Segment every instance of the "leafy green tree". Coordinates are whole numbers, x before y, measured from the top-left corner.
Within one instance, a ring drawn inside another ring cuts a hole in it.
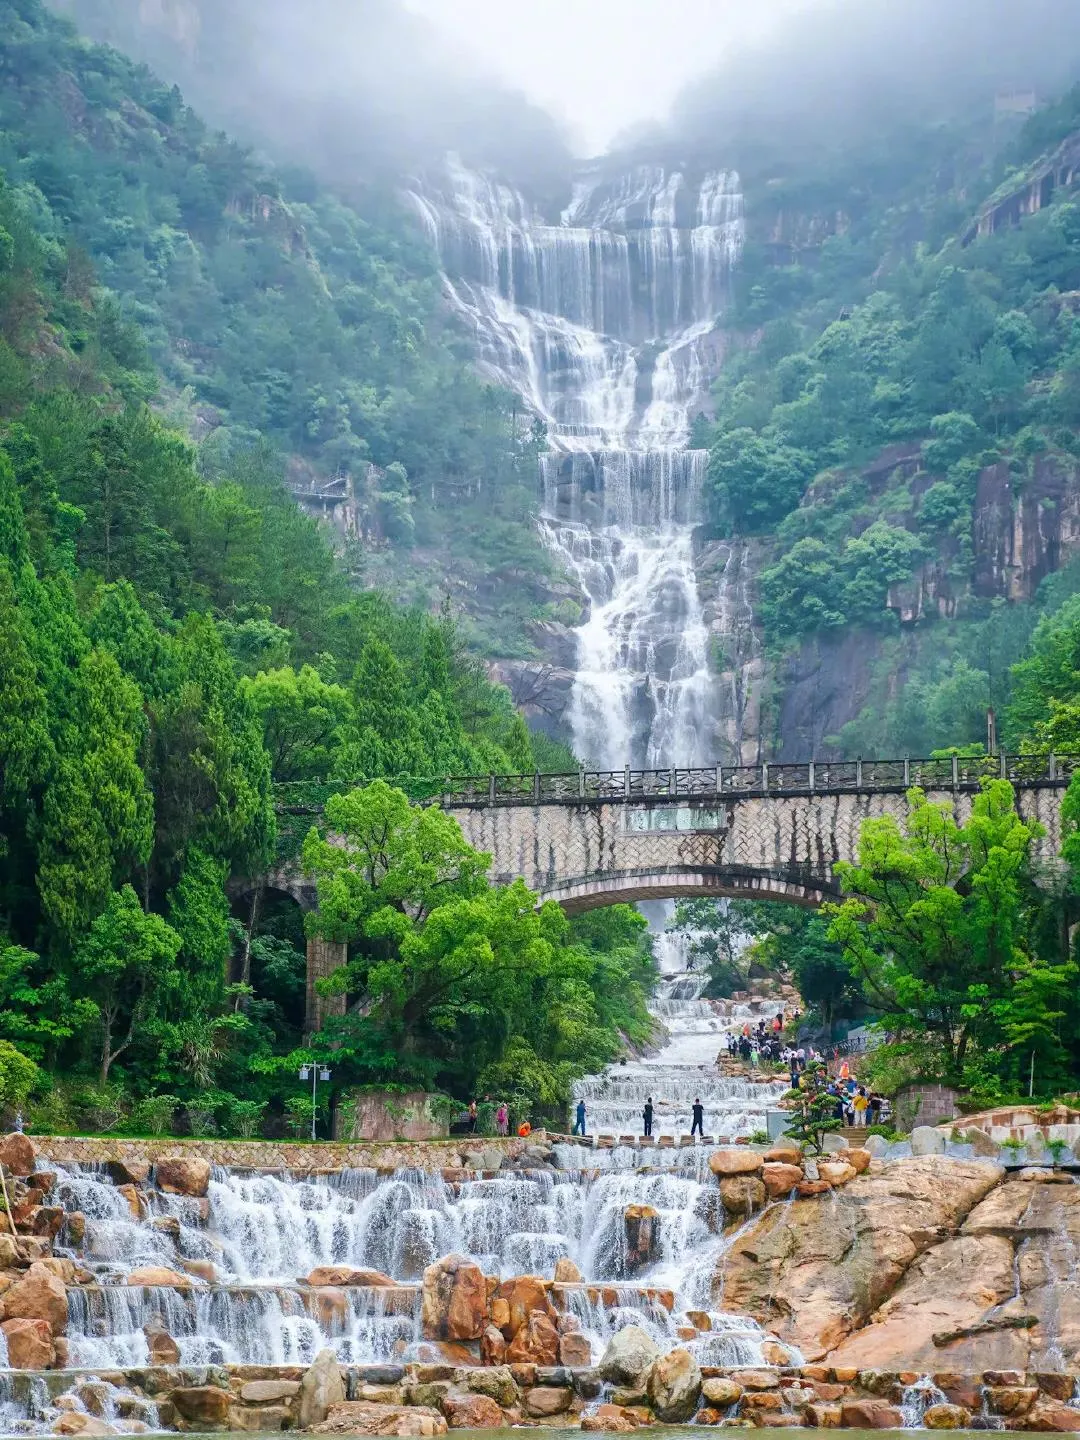
[[[1039,1053],[1042,1073],[1061,1073],[1065,1065],[1057,1023],[1077,967],[1037,955],[1032,944],[1033,900],[1029,852],[1039,829],[1020,820],[1008,781],[985,781],[966,824],[956,824],[951,805],[930,803],[919,789],[909,793],[910,814],[903,830],[890,815],[863,822],[857,864],[840,863],[836,873],[848,898],[831,910],[830,938],[840,945],[882,1027],[902,1036],[915,1032],[928,1038],[940,1056],[943,1074],[960,1081],[970,1053],[997,1054],[1002,1065],[1015,1064],[1018,1045]],[[1045,1006],[1040,1018],[1032,996]]]
[[[58,934],[70,944],[104,907],[114,887],[149,859],[153,838],[153,799],[138,760],[146,730],[139,690],[121,672],[113,656],[91,649],[80,661],[66,698],[67,715],[58,735],[57,762],[43,797],[37,881],[45,913]]]
[[[44,1084],[44,1077],[36,1064],[8,1041],[0,1040],[0,1105],[10,1109],[24,1105],[32,1092]]]
[[[800,1087],[787,1093],[784,1100],[790,1116],[785,1133],[812,1154],[822,1154],[824,1150],[824,1137],[843,1128],[843,1122],[835,1114],[836,1098],[827,1094],[828,1073],[819,1063],[807,1067],[801,1078]]]
[[[144,913],[132,887],[126,886],[114,893],[76,952],[75,964],[79,982],[96,1008],[101,1035],[99,1080],[102,1086],[107,1084],[111,1065],[132,1046],[145,1024],[157,1014],[180,978],[175,963],[182,943],[179,935],[158,915]]]
[[[751,533],[768,529],[797,505],[815,469],[810,456],[744,427],[722,434],[712,446],[709,463],[709,477],[720,512],[731,519],[737,530]]]
[[[816,539],[807,537],[800,540],[774,565],[763,571],[760,581],[763,617],[776,634],[788,635],[843,626],[847,619],[843,606],[843,576],[839,573],[835,558],[828,546]]]
[[[262,722],[264,743],[269,755],[273,779],[278,783],[307,780],[326,780],[334,767],[336,754],[352,724],[353,714],[349,693],[340,685],[325,683],[314,667],[305,665],[298,671],[286,668],[260,673],[243,684],[244,691]]]

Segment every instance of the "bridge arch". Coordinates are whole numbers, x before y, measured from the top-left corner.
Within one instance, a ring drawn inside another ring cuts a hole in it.
[[[555,901],[569,914],[576,914],[611,905],[686,898],[744,899],[763,900],[814,908],[839,896],[832,882],[807,876],[796,876],[784,871],[733,867],[657,867],[614,875],[583,875],[562,880],[542,892],[542,899]]]

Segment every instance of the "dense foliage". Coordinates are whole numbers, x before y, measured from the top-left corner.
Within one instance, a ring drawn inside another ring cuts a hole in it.
[[[401,791],[379,781],[364,789],[329,799],[325,812],[333,843],[313,829],[304,846],[304,868],[317,879],[319,906],[311,922],[315,933],[350,946],[350,961],[325,989],[348,997],[346,1015],[324,1027],[335,1066],[366,1082],[388,1079],[420,1086],[448,1085],[462,1093],[485,1089],[553,1105],[565,1097],[572,1076],[601,1068],[618,1054],[625,1037],[644,1041],[650,1030],[645,1002],[655,975],[645,920],[628,907],[615,907],[601,919],[572,925],[553,901],[540,906],[521,881],[498,889],[487,878],[489,859],[468,847],[456,822],[438,809],[412,807]]]
[[[289,484],[308,489],[332,477],[348,477],[362,542],[350,558],[365,579],[424,602],[442,586],[475,601],[483,638],[506,654],[527,646],[519,626],[546,603],[551,563],[534,533],[535,459],[542,441],[510,397],[481,383],[472,372],[467,342],[448,327],[430,249],[391,195],[368,189],[354,205],[300,170],[276,171],[226,136],[209,130],[178,93],[113,49],[89,44],[38,0],[0,2],[0,168],[42,235],[69,249],[69,288],[103,285],[113,295],[112,324],[131,320],[125,344],[138,346],[135,329],[164,377],[170,417],[199,441],[204,468],[232,468],[238,451],[262,436],[289,458]],[[477,594],[500,572],[513,570],[516,584],[486,601]],[[134,377],[127,383],[131,399],[150,393]]]
[[[277,823],[273,784],[347,791],[362,776],[529,769],[538,763],[526,725],[464,645],[449,614],[400,609],[375,592],[356,593],[316,526],[291,501],[276,456],[258,439],[201,457],[143,403],[157,382],[147,351],[79,250],[65,246],[24,185],[0,187],[0,714],[0,1097],[7,1106],[31,1104],[35,1124],[168,1126],[181,1105],[193,1130],[221,1124],[250,1133],[265,1111],[296,1110],[291,1059],[302,1038],[306,941],[296,906],[249,883],[302,837]],[[354,1025],[339,1079],[422,1080],[467,1087],[482,1069],[515,1077],[526,1104],[563,1099],[570,1077],[614,1054],[621,1032],[641,1035],[652,959],[635,915],[612,921],[612,932],[571,938],[560,916],[534,912],[530,896],[489,886],[481,857],[468,857],[469,893],[453,913],[469,952],[486,943],[513,959],[519,1006],[515,1020],[480,972],[458,975],[441,1011],[423,990],[424,1021],[441,1045],[421,1062],[391,998],[413,982],[405,950],[373,978],[358,953],[346,977],[350,988],[373,987],[387,1013]],[[451,915],[444,905],[421,928],[434,972],[454,961],[435,936]],[[531,1075],[521,1061],[530,1042],[545,1056]],[[550,1034],[528,1020],[537,1005]]]
[[[866,635],[862,664],[871,671],[867,709],[835,742],[847,753],[926,753],[935,745],[984,740],[987,706],[1008,701],[1008,674],[1042,613],[1065,598],[1059,585],[1002,610],[995,597],[1018,600],[1003,574],[993,574],[994,526],[1026,494],[1051,513],[1077,469],[1075,382],[1080,331],[1072,297],[1080,286],[1080,211],[1070,188],[1057,188],[1040,211],[1014,223],[1008,208],[985,234],[974,219],[1022,192],[1058,144],[1075,145],[1080,125],[1080,90],[1035,115],[1004,149],[983,99],[970,119],[892,126],[887,139],[874,135],[748,188],[749,239],[728,324],[741,344],[716,383],[716,423],[708,434],[713,521],[718,527],[767,536],[758,607],[768,645],[777,655],[794,646],[828,646],[853,629]]]
[[[968,1089],[979,1102],[1017,1094],[1036,1077],[1039,1094],[1058,1093],[1075,1082],[1080,1054],[1080,1034],[1070,1002],[1079,972],[1076,962],[1060,951],[1061,899],[1047,889],[1047,875],[1038,889],[1032,846],[1041,831],[1019,817],[1008,781],[986,781],[966,823],[958,824],[951,804],[930,803],[918,789],[910,793],[911,811],[903,829],[890,815],[863,822],[858,862],[835,867],[846,898],[831,910],[830,938],[838,944],[891,1042],[875,1060],[880,1067],[905,1053],[922,1073],[935,1073]]]

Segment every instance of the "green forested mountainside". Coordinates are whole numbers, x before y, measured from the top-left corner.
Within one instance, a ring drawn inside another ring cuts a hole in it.
[[[356,593],[316,526],[296,508],[266,442],[235,443],[199,468],[193,448],[144,404],[158,383],[144,339],[96,279],[84,250],[64,243],[31,186],[0,186],[0,974],[0,1106],[26,1105],[34,1125],[157,1128],[186,1106],[188,1127],[251,1130],[266,1112],[304,1122],[294,1074],[298,1058],[326,1052],[326,1033],[300,1048],[305,983],[304,928],[292,905],[231,903],[279,854],[273,782],[347,785],[362,776],[525,769],[543,763],[520,716],[465,648],[450,616],[398,608],[376,592]],[[537,913],[533,895],[490,887],[485,860],[440,831],[455,880],[403,824],[399,845],[387,840],[388,872],[355,883],[366,899],[334,921],[350,943],[349,1010],[335,1037],[335,1083],[425,1083],[468,1095],[481,1080],[497,1081],[528,1106],[564,1100],[570,1078],[616,1054],[625,1036],[644,1039],[653,963],[644,925],[632,912],[613,913],[604,927],[569,925],[558,911]],[[411,814],[401,793],[384,786],[377,794],[394,814]],[[416,1006],[423,1006],[422,1046],[397,1043],[416,1030]],[[372,807],[362,794],[335,803]]]
[[[432,257],[391,195],[365,189],[360,212],[299,168],[280,172],[202,122],[175,90],[109,47],[90,44],[37,0],[0,0],[0,168],[43,235],[63,243],[136,328],[162,377],[169,418],[198,440],[204,470],[230,464],[235,451],[262,437],[286,458],[290,482],[301,486],[346,473],[353,477],[364,541],[350,559],[362,579],[429,602],[446,586],[465,599],[504,570],[516,577],[495,599],[470,607],[483,617],[475,635],[503,654],[526,651],[520,623],[543,606],[551,564],[532,527],[538,437],[509,397],[474,377],[468,344],[448,325]]]
[[[1020,190],[1059,146],[1075,145],[1080,126],[1080,91],[1034,115],[1017,139],[995,156],[988,127],[960,123],[895,131],[886,154],[858,150],[800,176],[779,179],[750,198],[748,253],[737,277],[731,323],[746,340],[717,383],[715,424],[707,432],[714,523],[738,533],[768,534],[771,559],[760,576],[759,615],[773,653],[860,627],[870,632],[880,682],[873,703],[837,742],[853,753],[920,752],[930,743],[972,743],[984,736],[987,703],[1008,701],[1008,668],[1022,653],[1036,621],[1074,588],[1068,575],[1052,576],[1031,604],[1004,606],[974,579],[992,541],[975,536],[979,476],[1001,465],[1015,504],[1049,476],[1073,480],[1078,460],[1076,388],[1080,330],[1074,299],[1080,284],[1080,209],[1069,186],[1059,186],[1041,211],[977,236],[972,225],[981,208]],[[927,574],[933,577],[930,605],[908,604],[915,621],[900,627],[896,595],[914,597]],[[782,216],[791,234],[766,239],[766,219]],[[1040,508],[1065,503],[1054,494],[1038,498]],[[814,217],[830,234],[812,235]]]

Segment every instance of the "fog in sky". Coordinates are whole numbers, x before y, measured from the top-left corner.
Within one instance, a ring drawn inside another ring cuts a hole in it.
[[[812,153],[849,151],[877,138],[886,146],[898,127],[934,125],[951,117],[992,120],[996,91],[1014,86],[1046,100],[1080,78],[1080,0],[50,0],[73,13],[85,30],[149,61],[215,123],[280,159],[298,163],[343,186],[416,174],[451,149],[553,199],[570,183],[571,155],[595,155],[615,143],[627,158],[665,164],[731,165],[768,179],[778,161],[793,169]]]
[[[618,135],[641,124],[664,119],[682,86],[716,66],[746,43],[776,35],[794,12],[821,4],[823,0],[406,0],[407,7],[447,36],[458,49],[475,57],[487,71],[545,108],[568,126],[574,148],[584,155],[602,152]]]

